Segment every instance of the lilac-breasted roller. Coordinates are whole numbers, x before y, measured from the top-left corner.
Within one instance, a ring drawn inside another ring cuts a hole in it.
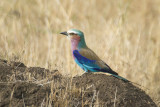
[[[75,29],[73,29],[63,32],[59,33],[67,36],[68,36],[71,42],[71,48],[73,57],[75,62],[86,72],[101,72],[108,73],[114,76],[115,77],[127,82],[128,82],[128,80],[120,76],[114,71],[103,61],[89,48],[87,47],[84,36],[83,32],[79,30]]]

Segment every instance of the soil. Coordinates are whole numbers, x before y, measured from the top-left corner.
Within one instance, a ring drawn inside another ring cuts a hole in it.
[[[54,70],[50,71],[46,69],[38,67],[26,67],[23,63],[4,60],[0,60],[0,107],[6,107],[10,106],[15,107],[21,107],[26,106],[30,107],[32,106],[37,107],[42,106],[62,107],[66,106],[67,107],[83,107],[81,106],[88,107],[92,106],[109,107],[157,107],[153,101],[144,91],[130,83],[125,82],[114,77],[110,76],[100,73],[84,73],[83,75],[74,77],[66,77],[60,74],[59,70]]]

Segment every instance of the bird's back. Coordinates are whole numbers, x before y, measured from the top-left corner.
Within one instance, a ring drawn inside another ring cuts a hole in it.
[[[95,60],[97,65],[101,68],[101,71],[102,69],[105,73],[105,71],[109,73],[109,72],[114,74],[117,75],[119,74],[114,71],[103,61],[90,49],[88,47],[86,48],[80,49],[79,52],[80,54],[88,59],[93,60]]]
[[[79,53],[83,56],[91,60],[101,61],[99,60],[101,60],[92,50],[87,47],[85,48],[83,48],[79,50]]]

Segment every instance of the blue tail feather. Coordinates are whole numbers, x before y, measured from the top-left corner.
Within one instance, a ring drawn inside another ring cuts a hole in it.
[[[130,81],[118,75],[111,74],[113,75],[113,76],[122,80],[126,82],[130,82]]]

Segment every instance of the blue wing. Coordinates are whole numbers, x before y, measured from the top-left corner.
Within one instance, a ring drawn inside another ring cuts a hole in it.
[[[116,75],[119,75],[111,69],[110,68],[107,64],[105,64],[101,61],[106,67],[105,69],[105,67],[103,68],[101,67],[99,62],[95,60],[91,60],[81,55],[78,51],[79,50],[75,50],[74,49],[73,54],[75,58],[76,63],[85,71],[88,72],[88,71],[95,72],[104,72]]]
[[[78,50],[74,50],[73,53],[73,54],[75,58],[76,63],[85,71],[87,72],[91,71],[92,72],[103,72],[111,74],[115,77],[120,79],[126,82],[130,82],[128,80],[118,75],[118,73],[114,72],[109,66],[102,61],[97,63],[97,61],[95,60],[91,60],[81,55]],[[104,67],[105,64],[106,67]],[[100,65],[101,64],[103,65]],[[105,68],[102,68],[103,67]]]

